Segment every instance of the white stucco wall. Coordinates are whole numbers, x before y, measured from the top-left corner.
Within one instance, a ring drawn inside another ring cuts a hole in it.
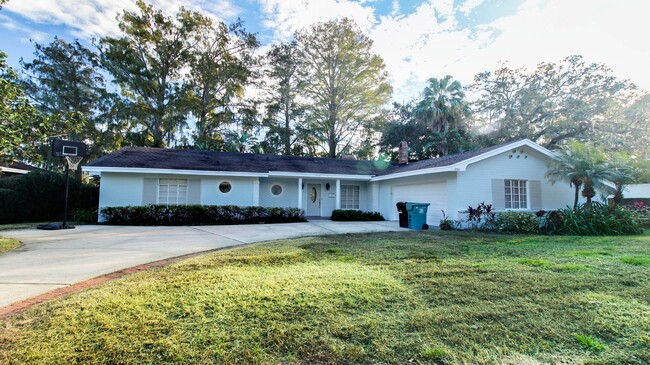
[[[256,205],[254,201],[254,190],[257,188],[258,178],[246,177],[223,177],[201,176],[201,204],[206,205],[227,205],[250,206]],[[219,191],[219,185],[227,180],[231,185],[231,190],[227,193],[223,193]]]
[[[259,193],[260,198],[259,201],[259,205],[263,207],[281,207],[285,208],[294,207],[298,207],[298,198],[299,194],[298,183],[298,179],[294,178],[260,178]],[[276,184],[282,186],[282,192],[280,195],[276,196],[271,193],[271,188]]]
[[[303,179],[306,188],[308,184],[321,184],[321,189],[322,199],[321,216],[326,217],[330,217],[333,210],[336,210],[336,203],[339,198],[336,194],[336,179]],[[372,204],[370,188],[370,184],[367,182],[363,182],[348,180],[341,180],[340,182],[341,186],[346,185],[357,185],[360,187],[359,192],[359,210],[364,211],[370,211],[372,208]],[[301,191],[303,196],[302,199],[303,205],[302,209],[306,209],[307,200],[309,196],[308,188]],[[326,184],[330,184],[330,190],[326,189]]]
[[[624,198],[631,198],[629,199],[638,198],[650,198],[650,184],[629,184],[624,190]]]
[[[396,213],[397,209],[393,201],[392,191],[393,186],[415,185],[420,184],[427,184],[441,182],[446,182],[447,186],[447,203],[443,208],[447,214],[457,203],[458,199],[456,195],[456,172],[446,172],[444,173],[432,174],[399,178],[379,181],[373,183],[378,185],[378,211],[388,220],[397,220]],[[439,222],[427,222],[431,225],[438,225]]]
[[[142,205],[143,197],[143,177],[139,175],[120,173],[105,173],[101,173],[99,208],[100,212],[103,207],[127,206]]]
[[[508,179],[537,180],[541,181],[541,187],[542,209],[549,210],[566,207],[573,204],[574,190],[566,183],[559,181],[554,184],[547,180],[545,176],[549,161],[546,156],[527,147],[519,147],[515,152],[509,151],[469,165],[466,170],[458,172],[458,181],[456,195],[455,212],[464,211],[468,205],[475,206],[481,202],[492,203],[492,179]]]

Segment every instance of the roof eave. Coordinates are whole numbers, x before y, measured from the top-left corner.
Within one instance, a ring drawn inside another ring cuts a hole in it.
[[[257,177],[267,177],[268,173],[241,172],[221,171],[199,170],[172,169],[150,168],[122,167],[89,166],[82,166],[82,171],[92,175],[99,175],[104,172],[117,173],[129,173],[152,174],[181,175],[217,176]]]
[[[398,178],[446,172],[454,172],[465,171],[470,164],[489,158],[508,151],[513,148],[517,148],[525,145],[550,158],[554,157],[553,152],[527,139],[516,141],[487,152],[481,154],[456,163],[451,165],[439,167],[421,169],[403,172],[396,172],[385,175],[377,176],[372,179],[372,181],[377,181],[388,180]]]
[[[342,174],[315,173],[307,173],[284,171],[270,171],[268,174],[269,177],[276,177],[299,178],[326,178],[330,179],[351,180],[361,180],[370,181],[373,177],[373,175]]]

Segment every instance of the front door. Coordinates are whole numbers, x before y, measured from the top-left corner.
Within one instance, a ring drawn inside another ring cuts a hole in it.
[[[321,204],[322,200],[321,193],[321,188],[320,184],[308,184],[306,213],[307,216],[321,216]]]

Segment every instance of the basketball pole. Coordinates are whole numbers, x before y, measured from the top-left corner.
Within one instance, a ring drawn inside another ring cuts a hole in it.
[[[69,186],[69,164],[66,160],[65,173],[66,177],[65,182],[64,204],[64,212],[62,226],[63,230],[68,228],[67,221],[68,204]]]

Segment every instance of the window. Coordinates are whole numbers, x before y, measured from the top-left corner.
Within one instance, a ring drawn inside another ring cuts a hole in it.
[[[231,191],[231,187],[232,188],[230,183],[226,181],[219,183],[219,191],[222,193],[228,193]]]
[[[525,180],[504,180],[505,190],[505,209],[528,209],[527,200],[527,185]]]
[[[360,187],[353,185],[341,185],[340,194],[341,209],[357,210],[360,209],[359,198]]]
[[[188,180],[186,179],[159,179],[158,204],[171,205],[183,205],[187,204]]]
[[[271,189],[271,193],[275,196],[279,196],[282,192],[283,190],[281,185],[276,185],[278,184],[274,185],[273,185]]]

